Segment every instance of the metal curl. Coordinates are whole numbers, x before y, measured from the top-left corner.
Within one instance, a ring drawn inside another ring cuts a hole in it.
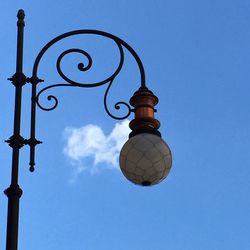
[[[120,109],[120,105],[124,105],[127,109],[127,113],[123,116],[116,116],[112,114],[109,110],[107,103],[107,96],[111,86],[113,83],[114,79],[112,80],[111,80],[105,92],[104,99],[104,107],[107,114],[114,119],[118,120],[122,120],[128,118],[132,111],[133,111],[128,103],[122,101],[116,102],[114,106],[116,110],[119,110]]]
[[[68,78],[62,71],[61,66],[61,62],[65,55],[72,53],[79,53],[85,56],[88,60],[88,62],[86,66],[82,63],[79,63],[78,66],[78,70],[82,71],[83,72],[87,71],[91,68],[92,64],[92,59],[90,55],[85,51],[81,49],[73,48],[75,49],[69,49],[60,54],[57,60],[56,66],[59,74],[65,81],[70,83],[71,84],[82,84],[78,82],[76,82]]]
[[[133,110],[134,109],[131,109],[130,105],[127,103],[123,101],[119,101],[121,102],[118,102],[114,105],[115,109],[119,110],[120,109],[120,105],[122,105],[126,106],[126,107],[128,111],[128,112],[125,116],[121,117],[116,117],[115,119],[121,120],[125,119],[130,116],[130,115]]]
[[[89,68],[84,66],[84,64],[83,63],[79,63],[78,65],[78,69],[81,71],[87,71],[91,66]]]
[[[68,86],[68,84],[56,84],[46,87],[39,91],[35,99],[36,101],[37,106],[44,111],[51,111],[55,109],[58,105],[59,102],[57,97],[53,95],[48,95],[47,98],[48,101],[52,101],[53,99],[54,103],[51,107],[45,107],[40,103],[40,99],[39,99],[41,94],[48,89],[53,87],[64,86]]]

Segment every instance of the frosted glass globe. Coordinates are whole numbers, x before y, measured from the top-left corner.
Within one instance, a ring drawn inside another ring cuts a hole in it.
[[[171,152],[167,144],[158,136],[151,134],[147,133],[143,133],[132,137],[125,143],[121,150],[119,160],[121,169],[125,177],[132,182],[136,184],[144,186],[148,186],[156,184],[160,182],[165,179],[169,172],[171,167],[172,161]]]

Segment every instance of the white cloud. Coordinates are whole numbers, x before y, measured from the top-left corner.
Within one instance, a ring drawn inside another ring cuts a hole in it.
[[[128,138],[130,131],[128,125],[130,120],[126,120],[120,123],[116,123],[113,129],[110,134],[106,136],[103,131],[101,127],[91,124],[78,128],[67,127],[64,132],[64,136],[66,140],[66,145],[64,148],[64,153],[70,160],[73,169],[71,182],[74,182],[78,175],[85,170],[89,170],[92,174],[96,172],[102,167],[111,168],[118,168],[118,163],[119,153],[121,148]]]

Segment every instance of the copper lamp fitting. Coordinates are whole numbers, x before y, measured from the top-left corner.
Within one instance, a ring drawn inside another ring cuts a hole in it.
[[[159,133],[158,129],[160,126],[160,122],[156,119],[154,118],[154,114],[157,110],[153,107],[158,103],[158,98],[154,95],[152,91],[148,90],[148,88],[144,87],[142,87],[134,93],[130,100],[130,104],[134,107],[135,118],[130,122],[129,127],[131,128],[132,132],[130,133],[130,137],[142,133],[150,133],[155,134],[159,136],[161,136],[160,131]]]

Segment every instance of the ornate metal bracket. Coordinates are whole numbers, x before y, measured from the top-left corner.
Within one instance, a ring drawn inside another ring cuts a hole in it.
[[[124,48],[133,56],[138,66],[141,80],[140,86],[146,88],[144,67],[139,57],[132,47],[125,42],[125,41],[114,35],[103,31],[85,29],[87,30],[77,30],[65,33],[56,37],[46,44],[41,50],[35,60],[33,68],[32,77],[26,80],[32,84],[32,96],[31,119],[31,134],[30,141],[36,141],[35,134],[36,106],[45,111],[53,111],[58,105],[58,98],[54,95],[48,95],[47,97],[48,101],[53,101],[52,106],[46,107],[40,103],[40,96],[49,89],[56,87],[72,87],[91,88],[101,86],[107,84],[107,88],[104,95],[104,108],[108,115],[114,119],[121,120],[127,118],[134,110],[128,103],[121,101],[116,102],[114,106],[118,111],[122,104],[127,110],[126,114],[121,116],[117,116],[111,113],[108,107],[107,98],[109,91],[115,79],[122,69],[124,62]],[[113,73],[108,77],[100,81],[91,83],[85,83],[77,82],[69,78],[62,70],[61,63],[65,56],[74,53],[80,54],[87,59],[87,63],[85,66],[82,62],[78,63],[78,70],[82,72],[88,71],[92,66],[92,58],[90,54],[83,49],[75,48],[67,49],[58,56],[56,63],[57,72],[66,83],[54,84],[50,85],[43,88],[37,92],[37,83],[44,81],[38,78],[38,70],[42,58],[49,48],[59,41],[72,36],[81,35],[87,34],[104,37],[113,41],[116,45],[119,51],[120,59],[119,57],[118,65]],[[36,144],[30,144],[30,170],[34,170],[35,161],[34,160],[35,148]]]

